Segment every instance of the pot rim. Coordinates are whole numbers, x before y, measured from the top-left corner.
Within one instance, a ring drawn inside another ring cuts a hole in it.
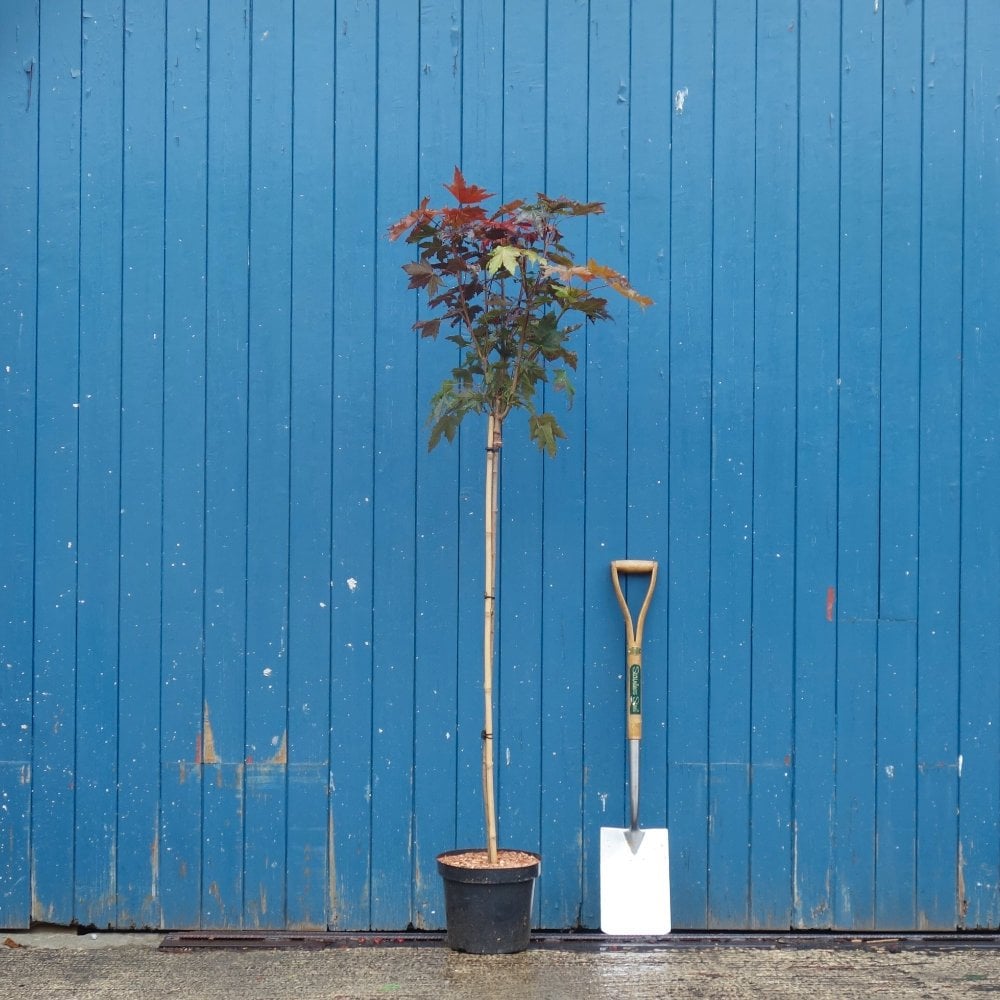
[[[444,877],[453,881],[480,883],[497,883],[530,881],[540,874],[541,856],[536,852],[513,849],[500,849],[499,854],[514,852],[529,855],[535,860],[525,865],[498,867],[470,867],[452,863],[449,859],[455,856],[481,850],[480,848],[465,848],[443,852],[437,856],[436,860],[439,873]]]

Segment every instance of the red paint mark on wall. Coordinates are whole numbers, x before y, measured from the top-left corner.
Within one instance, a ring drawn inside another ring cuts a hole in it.
[[[829,622],[833,622],[834,618],[834,613],[836,601],[836,593],[835,588],[831,586],[827,589],[826,606],[826,620]]]

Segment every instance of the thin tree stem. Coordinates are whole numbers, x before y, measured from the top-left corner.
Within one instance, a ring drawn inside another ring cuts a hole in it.
[[[493,690],[495,639],[495,617],[497,590],[497,517],[498,511],[500,451],[502,443],[502,420],[494,413],[489,413],[486,451],[485,520],[484,644],[483,649],[484,679],[484,716],[482,758],[483,790],[488,861],[495,866],[498,856],[498,844],[495,793],[494,742],[494,703]]]

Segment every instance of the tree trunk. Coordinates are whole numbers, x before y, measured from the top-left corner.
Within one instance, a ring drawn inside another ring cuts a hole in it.
[[[494,745],[493,737],[494,719],[493,686],[495,643],[495,619],[497,583],[497,523],[499,492],[500,452],[502,441],[502,420],[490,413],[488,420],[486,455],[485,501],[485,556],[483,678],[484,716],[482,756],[483,788],[488,859],[491,864],[496,864],[498,847],[495,788]]]

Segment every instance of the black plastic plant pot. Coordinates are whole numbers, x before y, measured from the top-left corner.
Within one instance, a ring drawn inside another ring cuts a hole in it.
[[[530,942],[531,916],[535,881],[540,871],[540,856],[531,853],[534,863],[518,867],[465,867],[448,861],[469,851],[449,851],[438,856],[437,865],[444,882],[446,922],[446,944],[455,951],[479,954],[503,954],[519,952],[528,948]]]

